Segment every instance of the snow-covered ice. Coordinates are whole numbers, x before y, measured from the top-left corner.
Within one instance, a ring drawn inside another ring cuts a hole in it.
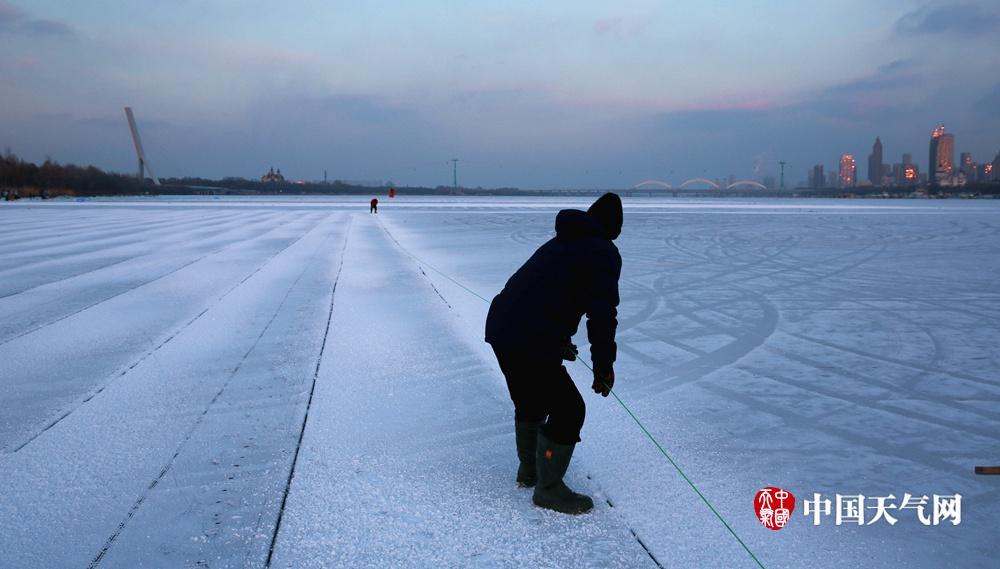
[[[594,396],[586,368],[569,365],[588,403],[588,417],[568,482],[597,498],[595,512],[578,518],[538,510],[514,483],[512,408],[492,354],[481,338],[486,302],[534,249],[551,236],[554,213],[562,207],[587,207],[589,198],[401,198],[382,200],[378,216],[367,213],[367,198],[169,198],[0,204],[0,225],[6,238],[0,266],[0,567],[264,567],[333,567],[756,567],[755,563],[613,398]],[[767,567],[995,567],[999,557],[1000,477],[973,475],[975,464],[1000,464],[1000,202],[674,200],[626,197],[616,391]],[[835,525],[832,515],[816,527],[801,506],[813,495],[962,494],[962,524],[921,525],[913,512],[898,512],[898,524]],[[752,498],[763,485],[787,487],[799,500],[788,527],[775,533],[759,525]]]

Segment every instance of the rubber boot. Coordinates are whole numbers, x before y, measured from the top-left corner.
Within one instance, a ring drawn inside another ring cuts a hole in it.
[[[583,514],[593,509],[593,500],[588,496],[580,494],[574,492],[564,484],[563,479],[571,460],[575,444],[567,445],[555,443],[549,439],[543,434],[539,433],[536,459],[537,463],[538,481],[535,487],[533,498],[534,504],[540,507],[568,514]]]
[[[519,465],[517,473],[517,482],[519,487],[526,488],[534,487],[537,481],[536,452],[540,422],[534,421],[515,421],[515,436]]]

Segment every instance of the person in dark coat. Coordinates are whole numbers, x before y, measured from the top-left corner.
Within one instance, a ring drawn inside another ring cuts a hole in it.
[[[377,197],[370,200],[370,213],[377,213],[378,201]]]
[[[615,340],[619,299],[618,284],[622,263],[620,254],[613,242],[621,232],[623,217],[621,200],[616,194],[608,193],[600,197],[586,212],[573,209],[562,210],[557,214],[555,224],[556,236],[544,244],[517,270],[491,304],[486,323],[486,341],[491,344],[505,378],[515,409],[516,446],[520,463],[516,480],[521,487],[534,487],[533,501],[538,506],[566,513],[585,513],[593,507],[591,498],[571,491],[562,481],[579,438],[585,415],[585,403],[561,361],[576,359],[577,351],[571,340],[585,314],[594,373],[592,389],[606,397],[614,384]]]

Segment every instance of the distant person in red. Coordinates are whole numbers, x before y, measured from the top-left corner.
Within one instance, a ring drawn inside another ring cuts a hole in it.
[[[370,213],[377,214],[378,200],[377,198],[373,198],[370,202]]]

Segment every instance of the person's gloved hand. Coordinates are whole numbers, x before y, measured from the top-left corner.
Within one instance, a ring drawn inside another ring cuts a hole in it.
[[[605,397],[609,395],[614,384],[615,376],[613,368],[610,367],[606,369],[594,368],[594,381],[592,387],[595,393],[598,393]]]
[[[578,351],[578,347],[571,342],[571,340],[567,340],[566,344],[563,349],[562,359],[568,361],[574,361],[577,359]]]

